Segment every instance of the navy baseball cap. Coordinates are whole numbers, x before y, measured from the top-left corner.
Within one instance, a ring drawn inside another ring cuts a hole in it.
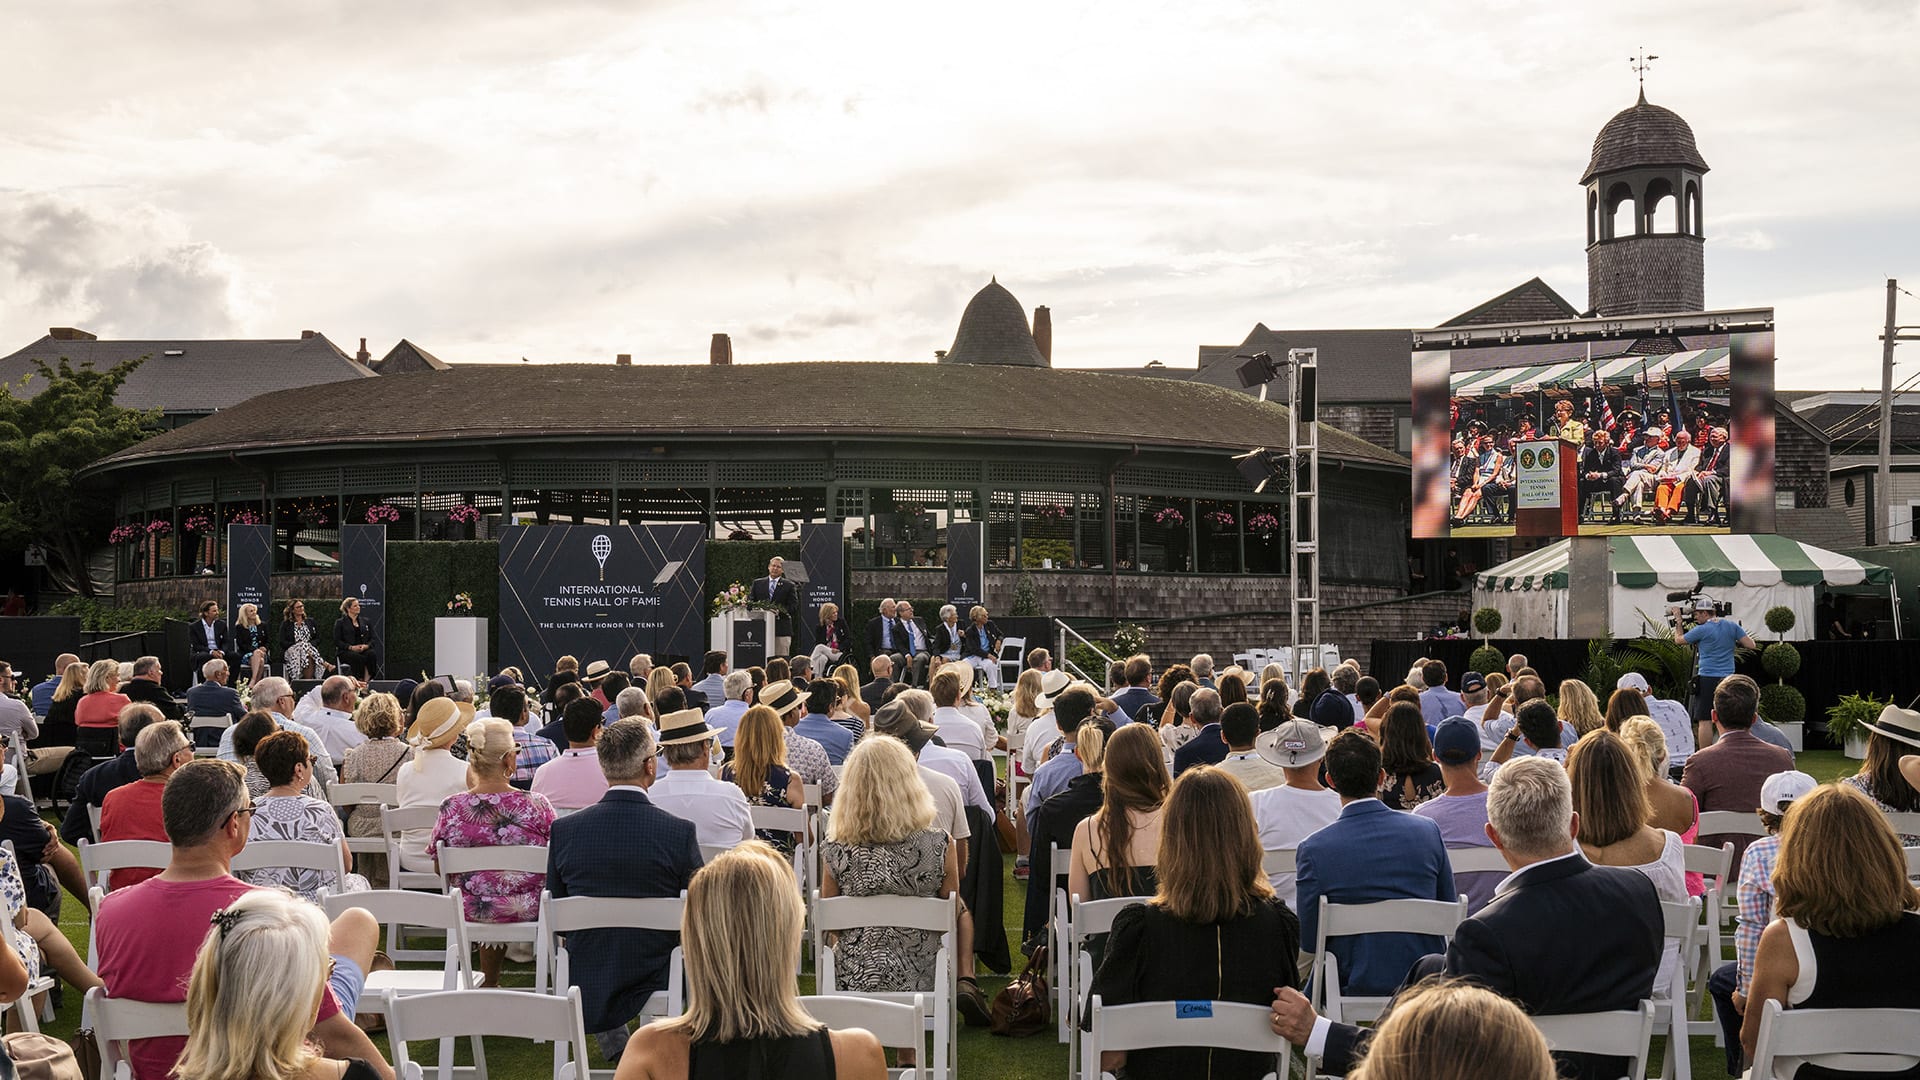
[[[1460,690],[1464,693],[1475,692],[1486,688],[1486,682],[1484,676],[1477,672],[1468,672],[1462,677]]]
[[[1443,721],[1437,728],[1432,741],[1436,759],[1444,764],[1458,765],[1470,763],[1481,751],[1481,741],[1478,727],[1474,722],[1463,717],[1454,717]]]

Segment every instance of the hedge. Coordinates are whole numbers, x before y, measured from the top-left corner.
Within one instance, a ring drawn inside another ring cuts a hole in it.
[[[52,605],[46,613],[53,616],[79,617],[82,631],[114,633],[126,633],[163,630],[166,620],[190,621],[197,617],[191,610],[162,607],[117,607],[108,605],[95,598],[72,596]]]

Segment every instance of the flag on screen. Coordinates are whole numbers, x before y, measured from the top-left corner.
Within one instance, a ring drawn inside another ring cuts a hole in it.
[[[1669,439],[1675,438],[1678,432],[1685,429],[1686,425],[1677,396],[1676,385],[1669,372],[1667,384],[1668,403],[1671,425],[1669,432]]]

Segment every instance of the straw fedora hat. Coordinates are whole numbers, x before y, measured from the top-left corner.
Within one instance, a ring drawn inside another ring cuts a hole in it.
[[[445,749],[451,747],[475,717],[475,709],[471,703],[457,702],[445,697],[437,697],[423,704],[408,731],[407,742],[417,749]]]
[[[709,741],[719,732],[707,724],[700,708],[690,708],[666,714],[660,719],[659,744],[663,746]]]
[[[1875,733],[1915,747],[1920,747],[1920,712],[1888,705],[1879,715],[1875,721],[1864,722],[1863,726]]]

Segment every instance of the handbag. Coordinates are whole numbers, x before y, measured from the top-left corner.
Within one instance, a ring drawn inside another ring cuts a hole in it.
[[[14,1074],[22,1080],[94,1080],[100,1073],[97,1048],[90,1032],[77,1033],[72,1045],[38,1032],[18,1032],[4,1036],[5,1050],[13,1065]],[[83,1036],[85,1049],[93,1054],[92,1072],[84,1071],[80,1058]]]
[[[1048,948],[1042,944],[1035,948],[1021,974],[996,993],[990,1005],[990,1032],[995,1035],[1026,1038],[1050,1028],[1049,983],[1047,978]]]

